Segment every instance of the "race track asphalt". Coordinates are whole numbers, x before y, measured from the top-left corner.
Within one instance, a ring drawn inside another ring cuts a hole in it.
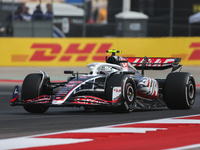
[[[114,114],[108,111],[86,111],[82,108],[67,108],[63,107],[55,108],[50,108],[46,113],[42,114],[31,114],[26,112],[23,108],[19,106],[11,107],[9,104],[13,89],[15,84],[22,84],[20,83],[12,83],[0,82],[0,139],[23,136],[54,132],[67,130],[78,129],[84,128],[118,124],[125,123],[141,121],[156,119],[172,117],[191,115],[200,114],[200,88],[197,88],[197,93],[196,100],[195,104],[192,109],[188,110],[170,110],[166,107],[153,109],[141,110],[135,110],[134,112],[126,114]],[[16,79],[20,80],[24,78],[26,74],[37,71],[38,68],[4,68],[0,67],[0,79]],[[43,70],[47,70],[54,80],[62,80],[67,77],[63,75],[63,70],[75,70],[78,68],[59,68],[52,70],[52,68],[42,68]],[[186,68],[193,74],[198,84],[199,84],[200,68],[196,67],[195,69],[190,71],[191,67]],[[162,73],[158,74],[154,74],[151,76],[162,77],[165,75]],[[79,69],[84,72],[87,70],[84,68]],[[60,71],[62,75],[58,75],[58,71]]]

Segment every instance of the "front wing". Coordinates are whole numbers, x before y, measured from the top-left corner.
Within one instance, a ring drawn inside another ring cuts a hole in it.
[[[47,95],[42,95],[36,98],[32,99],[25,100],[23,101],[19,99],[19,86],[16,86],[13,93],[10,105],[12,106],[21,105],[46,105],[51,107],[68,106],[87,106],[85,105],[94,106],[112,106],[112,101],[106,100],[96,97],[87,95],[85,96],[81,96],[71,97],[66,100],[66,101],[61,104],[52,104],[53,98],[55,96]]]

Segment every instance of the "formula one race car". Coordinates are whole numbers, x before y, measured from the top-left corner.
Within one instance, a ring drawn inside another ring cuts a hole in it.
[[[181,60],[180,58],[152,58],[126,57],[115,56],[115,53],[122,52],[115,50],[106,51],[113,54],[110,57],[106,58],[106,63],[93,63],[86,65],[92,70],[88,73],[75,73],[72,71],[64,71],[65,74],[73,74],[64,82],[51,82],[49,75],[43,71],[39,71],[42,73],[28,74],[24,80],[22,85],[21,100],[19,98],[19,86],[16,86],[13,93],[11,101],[11,106],[22,105],[27,112],[36,113],[43,113],[47,111],[49,107],[59,107],[63,106],[70,107],[79,107],[83,106],[85,109],[90,108],[108,108],[114,112],[132,112],[134,109],[151,108],[166,106],[170,109],[190,109],[193,105],[195,101],[196,90],[195,81],[193,77],[190,73],[180,72],[182,66],[179,64]],[[168,75],[166,79],[155,79],[144,76],[144,70],[148,70],[152,69],[159,70],[167,69],[172,67],[172,71]],[[136,70],[141,70],[141,74]]]

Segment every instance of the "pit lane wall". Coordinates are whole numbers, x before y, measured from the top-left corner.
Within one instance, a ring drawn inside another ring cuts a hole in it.
[[[200,65],[200,38],[185,38],[179,37],[181,38],[66,38],[62,39],[48,38],[0,38],[0,54],[1,52],[0,66],[85,66],[89,63],[96,62],[105,62],[105,55],[109,56],[111,54],[106,54],[105,50],[111,49],[122,50],[120,56],[129,57],[145,57],[143,56],[152,57],[178,57],[182,58],[181,65]]]

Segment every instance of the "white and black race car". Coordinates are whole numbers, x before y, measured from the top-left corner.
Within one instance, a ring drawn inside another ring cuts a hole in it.
[[[72,71],[64,71],[65,74],[73,74],[64,82],[51,82],[49,75],[45,71],[40,71],[41,73],[28,74],[23,81],[21,92],[21,100],[19,97],[19,86],[17,85],[14,89],[10,105],[13,106],[22,105],[27,112],[36,113],[43,113],[47,111],[49,107],[73,107],[96,108],[108,108],[114,112],[130,112],[136,109],[161,107],[166,106],[170,109],[189,109],[194,105],[196,92],[195,80],[191,74],[186,72],[179,72],[183,66],[179,65],[181,58],[153,58],[125,57],[115,56],[115,53],[119,53],[121,51],[113,50],[108,50],[112,55],[106,59],[106,63],[93,63],[86,65],[92,70],[88,73],[75,73]],[[172,68],[172,72],[168,74],[166,79],[155,79],[144,76],[144,70],[154,69],[159,70],[167,69]],[[141,73],[140,73],[136,70],[141,70]]]

